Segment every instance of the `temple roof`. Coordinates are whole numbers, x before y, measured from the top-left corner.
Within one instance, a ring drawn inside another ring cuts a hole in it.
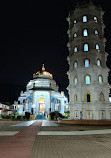
[[[50,87],[34,87],[31,89],[29,90],[33,90],[34,92],[34,90],[39,91],[53,91],[55,90]]]
[[[52,74],[51,74],[45,70],[44,64],[43,63],[42,70],[43,71],[38,71],[37,73],[33,74],[33,78],[40,78],[38,77],[43,78],[51,78],[52,79],[53,78]]]

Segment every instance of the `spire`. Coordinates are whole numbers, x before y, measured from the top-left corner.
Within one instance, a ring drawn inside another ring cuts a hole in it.
[[[45,68],[43,63],[42,67],[42,71],[45,71]]]

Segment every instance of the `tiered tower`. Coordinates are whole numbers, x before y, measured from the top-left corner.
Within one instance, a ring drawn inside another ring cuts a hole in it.
[[[77,4],[74,11],[72,11],[67,19],[69,23],[69,28],[68,32],[69,40],[68,46],[69,52],[68,63],[69,61],[69,69],[68,73],[69,83],[68,89],[70,98],[70,103],[71,119],[92,119],[97,120],[106,119],[110,119],[110,114],[109,93],[110,87],[108,83],[108,74],[109,70],[106,65],[107,58],[108,54],[105,51],[105,44],[106,40],[104,36],[104,30],[105,26],[103,23],[103,18],[104,12],[103,12],[101,7],[98,7],[94,5],[91,1],[88,3],[84,3],[84,1],[82,2]]]

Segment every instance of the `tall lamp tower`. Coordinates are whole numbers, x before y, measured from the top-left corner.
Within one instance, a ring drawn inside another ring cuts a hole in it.
[[[108,83],[108,76],[109,70],[106,64],[108,54],[105,50],[105,44],[106,40],[104,36],[104,30],[105,26],[103,22],[103,18],[104,12],[103,12],[101,7],[96,6],[90,1],[87,3],[83,0],[81,2],[77,3],[77,4],[74,11],[70,12],[69,16],[67,19],[69,23],[69,27],[68,31],[69,41],[68,45],[69,53],[68,59],[69,67],[69,71],[67,72],[69,80],[69,85],[67,89],[68,89],[70,98],[70,103],[71,119],[84,119],[88,120],[91,119],[95,120],[110,119],[110,113],[109,94],[110,86]]]

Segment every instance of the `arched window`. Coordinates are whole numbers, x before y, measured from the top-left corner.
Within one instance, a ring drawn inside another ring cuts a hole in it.
[[[74,24],[78,23],[77,22],[77,20],[74,20]]]
[[[90,75],[86,75],[85,78],[85,82],[87,85],[91,84],[91,76]]]
[[[89,51],[89,45],[88,44],[84,44],[84,50],[85,52]]]
[[[98,44],[97,43],[96,46],[96,50],[98,50],[99,52],[100,48]]]
[[[73,85],[76,85],[78,81],[77,78],[78,77],[74,77],[73,83],[75,84]]]
[[[83,16],[83,22],[87,22],[87,16]]]
[[[90,62],[89,59],[85,59],[85,67],[89,67]]]
[[[99,83],[103,83],[103,77],[100,75],[98,78]]]
[[[101,62],[98,58],[97,61],[97,66],[101,67]]]
[[[78,64],[76,60],[74,63],[74,68],[77,68]]]
[[[85,95],[85,100],[86,102],[90,102],[93,101],[92,94],[88,91]]]
[[[99,35],[98,30],[95,30],[95,35],[99,36],[97,35]]]
[[[87,94],[86,98],[87,96],[87,102],[91,102],[91,98],[90,94]]]
[[[75,39],[77,37],[77,33],[75,33],[74,36]]]
[[[103,93],[101,92],[99,96],[99,100],[101,101],[105,101],[105,98]]]
[[[94,21],[97,22],[98,22],[98,20],[96,16],[94,16]]]
[[[83,36],[88,36],[88,30],[86,28],[83,32]]]
[[[75,94],[74,97],[74,102],[77,102],[78,98],[77,99],[77,94]]]
[[[74,49],[74,52],[77,52],[78,50],[76,46]]]

